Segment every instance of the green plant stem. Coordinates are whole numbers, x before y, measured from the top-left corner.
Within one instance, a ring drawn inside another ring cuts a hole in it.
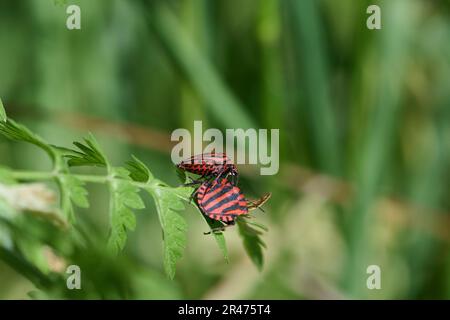
[[[93,175],[69,174],[57,172],[26,171],[12,171],[11,175],[15,180],[22,181],[49,181],[59,177],[69,176],[74,177],[84,182],[89,183],[94,183],[105,184],[110,182],[114,180],[121,180],[123,179],[107,175],[102,176],[100,175]],[[146,183],[135,181],[127,181],[131,184],[141,189],[151,190],[157,187],[165,187],[169,188],[171,187],[157,179],[153,179],[151,183]],[[190,199],[177,194],[178,197],[186,202],[191,203]]]
[[[51,180],[59,176],[65,176],[70,174],[52,172],[26,171],[13,171],[11,175],[15,180],[29,181],[27,180],[40,181]],[[84,182],[97,183],[106,183],[110,177],[106,176],[85,175],[73,174],[69,175],[75,177]]]
[[[58,177],[69,176],[74,177],[84,182],[91,183],[97,183],[104,184],[109,182],[113,180],[121,180],[120,178],[116,178],[109,175],[103,175],[105,176],[97,175],[91,175],[71,174],[73,173],[68,174],[56,172],[25,171],[12,171],[11,176],[15,179],[21,181],[45,181],[52,180]],[[151,187],[159,183],[145,183],[134,181],[128,181],[132,184],[142,189]]]

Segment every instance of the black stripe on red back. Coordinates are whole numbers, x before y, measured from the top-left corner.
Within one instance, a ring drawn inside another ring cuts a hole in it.
[[[206,192],[205,201],[201,204],[206,207],[207,206],[211,203],[216,201],[219,198],[234,190],[232,185],[228,183],[224,185],[223,184],[215,183],[212,187],[207,189]],[[238,194],[236,194],[237,198]]]
[[[224,193],[223,195],[215,197],[209,199],[203,203],[202,204],[206,210],[211,211],[222,208],[223,207],[229,203],[238,200],[239,194],[236,190],[231,189],[228,193]]]
[[[245,198],[239,188],[232,185],[228,180],[224,178],[220,181],[205,182],[199,189],[197,200],[199,206],[203,213],[209,216],[213,219],[220,220],[227,222],[234,220],[239,215],[248,213],[248,211]]]

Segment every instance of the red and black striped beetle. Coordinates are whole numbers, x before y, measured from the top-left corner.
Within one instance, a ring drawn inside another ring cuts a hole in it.
[[[212,219],[224,222],[230,225],[234,224],[236,218],[240,215],[248,214],[247,201],[239,188],[231,183],[224,177],[220,180],[206,181],[200,186],[196,192],[196,198],[199,209],[206,215]]]
[[[212,229],[208,234],[212,232],[222,231],[228,226],[234,225],[238,216],[246,215],[252,210],[258,209],[270,198],[271,194],[265,194],[262,198],[252,201],[246,200],[244,195],[237,185],[238,173],[237,168],[225,153],[206,153],[191,157],[177,164],[177,168],[194,174],[201,175],[200,179],[194,180],[184,186],[201,184],[192,194],[192,198],[196,200],[197,206],[202,213],[212,219],[222,223],[221,227]],[[228,180],[228,176],[231,176],[231,181]]]
[[[216,177],[215,181],[216,180],[225,175],[226,176],[230,175],[232,177],[232,181],[233,185],[237,185],[238,172],[237,168],[228,156],[224,153],[206,153],[204,154],[196,155],[182,161],[177,165],[178,168],[188,172],[200,175],[203,178],[207,178]]]

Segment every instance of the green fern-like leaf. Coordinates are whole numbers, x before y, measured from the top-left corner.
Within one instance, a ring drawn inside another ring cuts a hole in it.
[[[183,201],[188,200],[192,192],[192,188],[170,188],[162,182],[155,179],[146,165],[141,161],[133,156],[133,159],[127,163],[127,168],[130,172],[130,177],[135,181],[149,183],[147,190],[153,197],[157,208],[159,218],[163,233],[164,257],[164,266],[166,273],[170,279],[174,279],[176,268],[176,264],[183,255],[186,243],[186,237],[187,225],[185,220],[178,212],[184,210],[184,206]]]
[[[184,205],[181,199],[177,195],[173,188],[161,187],[156,187],[158,188],[148,190],[154,198],[163,232],[164,252],[164,265],[166,273],[170,279],[174,278],[176,268],[176,264],[183,255],[187,240],[186,236],[187,228],[187,224],[185,220],[178,212],[184,210]]]
[[[259,269],[257,270],[262,270],[263,264],[263,248],[265,248],[265,244],[261,238],[262,232],[254,228],[243,218],[237,218],[237,224],[239,229],[239,233],[243,240],[244,247],[247,253],[255,265]]]
[[[108,242],[108,246],[112,252],[116,253],[123,249],[125,245],[127,237],[127,230],[133,231],[136,226],[136,219],[132,209],[144,209],[145,206],[139,194],[140,189],[131,183],[132,181],[129,177],[129,171],[123,168],[113,168],[112,170],[113,178],[110,184],[111,199],[110,204],[111,233]]]
[[[52,170],[48,172],[15,172],[9,169],[0,169],[0,182],[4,184],[15,183],[15,179],[20,180],[53,180],[58,184],[60,191],[60,208],[48,215],[42,216],[50,221],[61,221],[61,226],[68,227],[67,222],[74,222],[74,205],[85,209],[89,206],[87,189],[85,187],[86,182],[102,183],[109,186],[110,194],[110,236],[108,240],[108,247],[116,253],[124,248],[127,238],[127,232],[136,228],[136,220],[133,210],[144,209],[144,203],[139,194],[140,190],[144,189],[153,197],[163,232],[164,258],[164,267],[169,278],[174,278],[177,262],[182,258],[186,243],[187,224],[184,218],[179,212],[184,210],[184,203],[189,202],[194,189],[190,187],[178,188],[172,188],[163,182],[155,178],[147,166],[134,156],[127,163],[125,168],[112,167],[93,136],[89,135],[83,143],[75,142],[77,150],[51,145],[22,125],[8,118],[0,100],[0,134],[12,140],[28,142],[41,148],[51,157],[53,164]],[[70,168],[76,166],[97,166],[106,168],[106,175],[80,175],[72,173]],[[216,232],[214,236],[227,261],[228,255],[224,235]],[[247,237],[247,247],[251,248],[262,243],[258,237]],[[201,214],[212,230],[221,224]],[[64,214],[66,219],[60,216],[60,212]],[[182,180],[187,180],[183,174]]]
[[[0,133],[11,140],[27,142],[35,145],[42,149],[55,161],[55,154],[52,148],[47,142],[37,135],[33,133],[27,128],[11,119],[7,119],[5,114],[2,121],[0,121]],[[1,110],[4,112],[4,109]]]
[[[130,176],[134,181],[143,182],[145,183],[150,181],[153,180],[153,176],[149,169],[148,168],[144,163],[134,156],[132,156],[132,160],[131,160],[126,163],[127,165],[127,170],[130,172]]]
[[[67,175],[62,178],[64,183],[66,187],[69,191],[70,198],[74,204],[81,208],[88,208],[89,206],[88,196],[88,192],[85,187],[85,183],[76,177],[72,175]]]
[[[105,167],[109,165],[104,154],[101,150],[96,140],[91,133],[88,137],[84,138],[84,144],[79,142],[74,142],[74,145],[81,151],[70,150],[72,154],[68,154],[65,156],[69,159],[67,164],[71,167],[78,166],[94,166]]]
[[[213,235],[218,246],[222,253],[224,258],[227,263],[229,262],[229,258],[228,253],[225,237],[223,232],[212,232],[212,236]],[[219,228],[223,226],[221,222],[212,219],[202,214],[201,214],[204,219],[212,231],[213,230]]]
[[[55,146],[52,147],[56,155],[56,159],[54,167],[54,172],[59,173],[54,177],[60,189],[61,207],[64,214],[69,221],[74,222],[75,220],[75,211],[72,203],[81,208],[89,208],[88,196],[88,192],[85,186],[85,182],[81,180],[74,175],[70,174],[69,166],[65,160],[69,155],[73,155],[74,151],[72,150]]]
[[[226,262],[230,261],[229,260],[228,253],[226,242],[224,234],[221,231],[220,233],[216,232],[212,232],[212,236],[213,235],[218,246],[221,251]],[[191,197],[194,190],[192,187],[181,187],[174,189],[175,194],[182,199],[187,202],[191,202],[194,200]],[[196,207],[197,211],[204,220],[208,225],[211,231],[212,230],[223,226],[219,221],[213,220],[206,216]]]
[[[176,172],[177,176],[179,179],[181,183],[186,183],[186,172],[183,170],[179,168],[176,168]]]
[[[63,161],[64,153],[60,150],[63,149],[51,145],[38,135],[32,132],[27,128],[11,119],[6,119],[6,113],[3,121],[0,121],[0,133],[11,140],[27,142],[37,146],[46,152],[52,160],[54,173],[56,174],[54,178],[60,188],[61,207],[62,211],[69,220],[73,221],[74,215],[71,200],[80,203],[85,201],[80,199],[82,193],[86,194],[88,192],[82,190],[82,184],[79,180],[77,184],[75,178],[70,178],[67,166]],[[66,175],[57,175],[60,173],[65,174]],[[84,202],[81,206],[85,206]]]

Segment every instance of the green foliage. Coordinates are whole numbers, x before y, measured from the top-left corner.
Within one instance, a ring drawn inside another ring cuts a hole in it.
[[[182,183],[186,183],[187,176],[186,175],[185,171],[177,167],[176,169],[176,173],[178,178]]]
[[[225,237],[222,232],[212,232],[212,236],[213,235],[218,246],[221,251],[226,262],[230,261],[229,260]],[[177,188],[176,194],[182,199],[188,202],[193,202],[192,195],[194,190],[191,188],[185,187],[183,188]],[[201,213],[201,212],[197,206],[195,206],[196,210],[208,225],[211,231],[212,230],[223,226],[221,222],[211,219],[205,215]],[[186,174],[181,170],[177,169],[177,174],[180,180],[184,183],[186,180]]]
[[[248,222],[243,218],[238,218],[237,222],[239,230],[239,233],[243,240],[244,246],[248,255],[259,270],[262,270],[263,266],[263,248],[265,248],[265,244],[261,238],[262,232],[252,227],[250,224],[257,226],[266,230],[265,227],[258,224]]]
[[[72,167],[75,166],[93,166],[106,167],[108,164],[105,155],[101,151],[95,138],[91,134],[86,138],[84,140],[85,144],[78,142],[74,142],[74,145],[81,151],[73,151],[73,155],[72,153],[65,156],[69,159],[67,164]]]
[[[184,206],[179,197],[175,194],[171,188],[161,187],[148,190],[155,200],[160,222],[163,230],[164,254],[164,265],[166,272],[170,278],[173,278],[175,274],[175,269],[177,261],[182,257],[186,242],[186,238],[187,224],[185,220],[177,211],[183,210]]]
[[[7,118],[5,113],[4,121],[0,121],[0,133],[11,140],[27,142],[35,145],[39,147],[48,153],[50,157],[54,160],[55,154],[51,146],[41,138],[37,135],[33,133],[28,129],[24,126],[17,123],[13,120]]]
[[[227,247],[225,237],[223,233],[224,232],[211,232],[214,237],[223,255],[223,256],[228,263],[229,261],[228,251]],[[222,227],[222,225],[219,221],[211,219],[199,211],[200,215],[202,216],[209,226],[211,230],[213,230]]]
[[[125,245],[127,237],[127,230],[133,231],[136,226],[136,220],[134,214],[130,209],[144,209],[145,206],[139,194],[139,187],[132,184],[132,181],[127,170],[123,168],[112,168],[112,179],[110,185],[110,198],[111,235],[108,242],[108,246],[112,251],[116,253],[123,249]]]
[[[72,222],[75,218],[75,214],[74,209],[72,203],[76,205],[81,208],[89,208],[89,202],[87,197],[88,193],[85,187],[85,183],[76,177],[65,172],[65,174],[60,174],[55,177],[55,179],[60,189],[61,207],[63,214]]]
[[[0,98],[0,121],[2,122],[6,122],[7,119],[5,110],[3,104],[2,100]]]
[[[164,251],[164,268],[169,279],[174,278],[178,261],[182,258],[187,239],[187,223],[181,213],[184,209],[184,203],[190,202],[193,188],[187,187],[172,188],[154,177],[150,170],[144,163],[134,156],[127,162],[125,167],[112,167],[92,134],[85,138],[83,143],[79,142],[74,143],[78,150],[51,145],[25,127],[7,118],[5,113],[0,124],[0,133],[9,139],[31,143],[45,150],[53,162],[53,172],[21,172],[16,174],[19,180],[52,180],[56,182],[60,192],[60,211],[42,214],[38,215],[49,221],[57,221],[56,226],[64,229],[66,225],[64,217],[70,222],[75,222],[75,214],[74,205],[84,209],[89,207],[88,193],[85,183],[90,182],[106,184],[109,188],[110,198],[109,208],[110,214],[110,233],[107,246],[111,253],[116,254],[125,248],[128,232],[136,229],[136,218],[133,211],[144,209],[145,205],[139,194],[140,190],[145,190],[154,200],[162,230]],[[260,239],[249,226],[245,225],[244,240],[244,244],[252,260],[257,264],[258,268],[262,268],[262,251],[260,247],[262,243]],[[40,243],[33,241],[21,241],[19,247],[32,261],[42,254]],[[106,171],[105,175],[82,175],[73,173],[70,168],[78,166],[105,167]],[[226,261],[228,261],[228,254],[225,239],[223,233],[212,233]],[[5,168],[0,170],[0,181],[4,183],[10,183],[14,182],[15,171]],[[197,210],[211,229],[220,227],[222,223],[210,219],[202,214]],[[46,269],[45,264],[41,264],[40,269]],[[242,221],[239,226],[244,226]]]
[[[198,299],[213,296],[224,299],[335,299],[347,298],[366,299],[450,299],[449,213],[450,209],[449,149],[450,117],[450,41],[449,1],[373,1],[287,0],[241,1],[235,0],[113,1],[74,0],[82,9],[82,31],[66,31],[64,7],[54,6],[67,0],[33,1],[1,1],[0,36],[4,44],[0,53],[0,88],[5,102],[11,102],[7,116],[26,121],[52,142],[69,140],[87,130],[102,133],[116,160],[132,153],[145,155],[155,177],[175,184],[174,168],[169,161],[168,132],[176,128],[192,129],[193,120],[203,120],[203,128],[236,128],[242,126],[280,129],[280,173],[273,177],[259,177],[249,168],[241,167],[241,184],[247,196],[272,191],[271,207],[264,216],[270,221],[274,237],[262,237],[271,251],[271,259],[264,262],[264,273],[255,277],[253,268],[236,272],[241,267],[234,243],[229,266],[216,260],[215,252],[205,252],[214,239],[231,240],[239,225],[216,235],[191,235],[197,242],[185,256],[174,281],[158,281],[152,292],[169,292],[164,296]],[[110,221],[105,213],[109,197],[106,170],[93,170],[89,167],[67,168],[67,158],[56,157],[58,164],[43,173],[6,170],[0,181],[39,181],[45,178],[52,188],[61,179],[59,215],[74,228],[85,227],[86,239],[103,246]],[[157,212],[149,198],[148,209],[140,212],[133,242],[126,245],[127,252],[114,257],[109,268],[101,263],[111,263],[101,247],[96,254],[90,254],[84,238],[78,254],[60,254],[70,262],[91,257],[97,264],[98,274],[83,274],[91,298],[148,297],[137,293],[137,284],[156,279],[150,271],[135,279],[136,269],[118,262],[120,258],[137,258],[129,264],[147,270],[163,265],[158,250],[162,246]],[[43,167],[47,164],[34,149],[0,140],[0,164],[15,168]],[[33,279],[39,279],[20,267],[25,259],[8,259],[6,269],[0,260],[0,298],[24,298],[21,271]],[[82,210],[63,192],[67,171],[89,187],[90,210]],[[11,245],[8,252],[20,257],[16,244],[33,233],[23,223],[16,226],[22,232],[16,236],[9,221],[2,220],[0,238]],[[378,263],[384,271],[381,290],[366,290],[366,266]],[[381,7],[382,30],[366,29],[367,6],[377,2]],[[188,205],[200,233],[209,230],[208,219]],[[52,297],[86,297],[67,290],[52,291]],[[17,218],[21,214],[0,206],[0,213]],[[137,185],[145,185],[145,176],[131,176]],[[66,231],[62,243],[72,242],[72,231]],[[120,296],[108,282],[122,284]],[[123,278],[110,268],[121,267]],[[73,150],[58,150],[58,153],[74,154]],[[69,218],[72,211],[76,216],[76,223]]]
[[[81,208],[89,208],[88,192],[85,187],[86,183],[81,180],[73,175],[62,175],[61,180],[63,187],[67,192],[70,199],[74,204]]]
[[[128,169],[130,173],[130,177],[135,181],[140,182],[149,182],[149,180],[154,180],[153,176],[148,168],[144,163],[134,156],[132,156],[132,160],[131,160],[126,163],[127,165],[127,169]]]

